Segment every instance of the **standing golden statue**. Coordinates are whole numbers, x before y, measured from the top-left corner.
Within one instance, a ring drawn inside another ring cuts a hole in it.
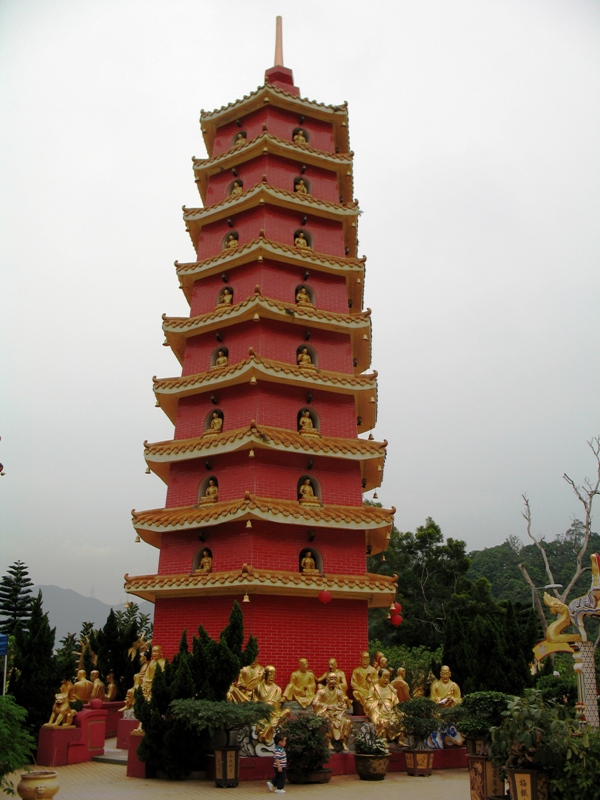
[[[305,658],[299,658],[299,669],[293,672],[290,677],[290,681],[284,692],[284,698],[290,701],[295,700],[303,708],[307,708],[312,702],[316,693],[316,679],[314,674],[308,667],[308,660]]]
[[[328,675],[332,673],[336,675],[337,683],[337,687],[347,694],[348,686],[345,674],[338,666],[336,658],[330,658],[328,662],[328,670],[317,679],[317,684],[326,684]]]
[[[377,673],[370,663],[370,657],[368,651],[362,651],[360,659],[360,665],[354,669],[351,678],[351,684],[353,696],[363,709],[364,713],[366,699],[372,685],[377,678]]]
[[[333,741],[341,741],[343,751],[349,750],[347,745],[351,730],[351,721],[347,715],[348,707],[352,705],[352,701],[347,697],[345,693],[337,684],[337,676],[335,672],[330,672],[327,677],[327,682],[325,687],[319,689],[314,698],[312,705],[315,714],[326,719],[328,728],[326,734],[329,749],[334,750]]]
[[[275,683],[276,671],[274,666],[270,665],[265,667],[263,680],[258,683],[253,692],[252,700],[255,702],[265,703],[272,706],[273,710],[268,720],[256,724],[257,736],[259,741],[267,744],[271,744],[276,729],[283,720],[290,716],[291,712],[289,709],[281,709],[282,692],[280,687]]]
[[[400,726],[394,710],[398,703],[398,697],[395,691],[390,685],[390,671],[381,668],[377,682],[372,685],[365,701],[365,712],[375,727],[376,735],[392,741],[400,736]]]
[[[227,696],[227,701],[237,703],[248,702],[252,700],[254,691],[263,678],[265,670],[259,663],[257,657],[251,665],[246,666],[241,669],[237,679],[230,687]]]
[[[156,672],[157,666],[164,670],[166,662],[166,658],[163,656],[162,647],[159,645],[153,645],[151,653],[151,659],[147,666],[142,682],[142,690],[145,698],[150,699],[151,695],[152,685]]]
[[[430,689],[430,699],[442,707],[452,707],[461,703],[461,691],[457,684],[451,680],[451,672],[449,666],[442,666],[440,672],[440,678],[432,683]]]

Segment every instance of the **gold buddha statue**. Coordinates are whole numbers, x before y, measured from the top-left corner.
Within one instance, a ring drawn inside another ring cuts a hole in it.
[[[309,350],[305,347],[297,354],[297,363],[300,368],[316,369],[311,357],[308,351]]]
[[[107,681],[106,694],[105,698],[107,702],[111,702],[117,699],[118,692],[118,688],[115,682],[114,673],[110,672],[107,676]]]
[[[166,663],[166,659],[163,655],[162,648],[159,644],[152,647],[151,655],[151,659],[144,674],[142,682],[142,691],[146,699],[150,699],[152,686],[158,665],[163,671]]]
[[[317,429],[315,429],[309,410],[305,410],[300,417],[298,423],[298,429],[301,434],[306,435],[318,436],[320,435]]]
[[[300,504],[307,505],[320,506],[321,504],[319,499],[315,495],[310,479],[307,478],[298,490]]]
[[[212,413],[212,417],[208,428],[204,431],[204,435],[216,435],[221,433],[223,425],[223,420],[217,411]]]
[[[348,690],[348,686],[345,674],[338,666],[336,658],[330,658],[328,662],[328,670],[316,680],[318,684],[326,684],[328,675],[334,673],[337,679],[337,685],[346,695]]]
[[[234,197],[238,196],[243,193],[243,187],[241,181],[237,180],[233,183],[230,193],[230,197]]]
[[[406,671],[402,666],[397,669],[397,676],[391,684],[397,694],[400,703],[410,699],[410,688],[405,679]]]
[[[254,690],[263,679],[265,670],[259,663],[257,657],[251,665],[243,667],[240,671],[237,680],[231,685],[227,695],[227,701],[232,702],[239,703],[252,701]]]
[[[313,557],[311,551],[307,551],[305,555],[302,559],[300,563],[300,572],[307,574],[320,574],[320,570],[316,569],[316,563]]]
[[[301,178],[295,183],[294,188],[295,193],[300,194],[308,194],[308,190],[302,178]]]
[[[367,696],[373,683],[377,678],[377,674],[375,669],[370,663],[370,659],[368,651],[362,651],[360,658],[360,665],[354,669],[351,678],[351,685],[354,698],[364,710]]]
[[[228,357],[223,350],[219,350],[217,357],[214,364],[215,368],[220,368],[224,367],[228,365]]]
[[[393,741],[400,735],[400,726],[394,709],[398,704],[398,697],[395,691],[390,685],[390,672],[386,669],[381,669],[377,681],[371,685],[371,688],[365,700],[365,712],[374,726],[377,736]]]
[[[326,720],[327,724],[326,736],[328,741],[329,750],[334,750],[333,741],[341,741],[344,752],[348,750],[348,741],[351,731],[352,723],[347,713],[348,708],[352,703],[345,693],[338,685],[338,680],[335,672],[330,672],[327,677],[326,685],[318,690],[312,703],[313,710],[316,715]]]
[[[208,550],[204,548],[200,562],[198,567],[195,572],[206,573],[210,573],[212,570],[212,558]]]
[[[309,244],[304,234],[301,230],[295,238],[294,241],[295,246],[300,249],[311,249]]]
[[[299,129],[293,136],[293,142],[299,144],[305,144],[307,143],[307,139],[305,133],[303,129]]]
[[[437,703],[440,707],[452,707],[461,703],[461,691],[457,684],[451,680],[451,672],[449,666],[443,665],[440,671],[440,678],[432,683],[430,689],[430,699]]]
[[[208,482],[204,495],[200,498],[199,505],[211,504],[217,502],[218,498],[218,487],[215,482],[215,480],[211,478]]]
[[[87,679],[86,670],[80,669],[77,673],[77,679],[71,691],[71,699],[75,700],[79,700],[84,704],[88,703],[91,698],[93,689],[93,683]]]
[[[238,133],[235,138],[234,145],[234,147],[238,148],[243,146],[245,145],[247,141],[246,134],[243,132],[238,132]]]
[[[252,700],[255,702],[265,703],[271,706],[273,710],[268,720],[256,724],[257,735],[259,742],[271,745],[276,728],[292,713],[289,709],[281,709],[282,693],[281,688],[275,683],[276,671],[274,666],[269,665],[265,667],[263,680],[258,683],[255,688],[252,695]]]
[[[218,304],[221,305],[231,305],[233,298],[233,294],[231,290],[226,288],[220,293]]]
[[[301,287],[296,294],[295,297],[296,304],[301,306],[304,305],[313,305],[310,296],[307,291],[305,287]]]
[[[100,678],[100,674],[98,670],[93,670],[90,674],[90,678],[92,682],[93,686],[91,695],[90,700],[99,699],[104,701],[106,693],[106,687],[104,683]]]
[[[308,660],[305,658],[299,658],[299,668],[291,674],[289,683],[283,695],[286,700],[295,701],[303,708],[307,708],[312,702],[316,693],[316,679],[314,674],[308,667]]]
[[[225,243],[225,249],[230,249],[228,250],[234,249],[238,247],[238,239],[232,233],[228,235],[228,236]]]

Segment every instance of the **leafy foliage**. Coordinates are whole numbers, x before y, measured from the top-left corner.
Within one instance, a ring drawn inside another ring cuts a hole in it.
[[[389,755],[389,750],[387,741],[383,738],[377,736],[374,725],[370,723],[364,723],[360,728],[358,733],[355,738],[355,752],[359,754],[368,755]]]
[[[288,769],[289,773],[301,776],[307,773],[322,769],[323,765],[328,761],[329,753],[326,735],[327,723],[322,717],[310,714],[301,714],[286,720],[280,730],[283,735],[287,738],[286,751],[288,759]]]
[[[466,695],[460,705],[455,709],[456,723],[459,731],[466,737],[481,738],[488,738],[491,728],[500,725],[503,720],[502,714],[506,709],[511,697],[506,693],[495,691],[480,691]]]
[[[416,748],[423,747],[426,739],[434,732],[438,730],[441,724],[440,708],[434,701],[424,697],[418,697],[406,701],[395,708],[399,718],[399,725],[405,732]]]
[[[388,659],[388,665],[394,677],[398,667],[404,667],[406,671],[406,680],[411,688],[413,694],[420,692],[425,694],[427,687],[427,682],[430,672],[439,670],[442,660],[442,646],[433,651],[422,646],[416,647],[409,647],[405,645],[395,645],[384,644],[378,640],[370,641],[370,647],[372,652],[382,651]]]
[[[228,732],[252,725],[269,718],[272,708],[266,703],[225,703],[205,700],[189,699],[171,701],[169,710],[173,717],[183,722],[186,728],[197,733],[207,731],[211,736],[224,730]]]
[[[26,709],[18,705],[11,695],[0,696],[0,788],[5,794],[15,795],[14,789],[11,782],[6,776],[30,763],[36,748],[36,740],[27,730],[25,723],[27,715]]]
[[[549,771],[549,788],[551,797],[563,800],[581,800],[581,798],[593,798],[598,796],[598,782],[600,775],[600,732],[589,733],[589,747],[579,747],[574,751],[568,749]]]
[[[11,635],[15,632],[16,628],[23,625],[29,617],[32,600],[31,596],[31,588],[33,584],[28,574],[28,569],[22,561],[17,561],[7,569],[7,574],[0,579],[0,616],[5,617],[0,623],[0,632]]]
[[[440,528],[431,518],[427,518],[425,525],[417,527],[416,533],[393,531],[384,563],[379,556],[369,557],[368,562],[369,572],[399,576],[398,584],[401,588],[404,623],[397,628],[390,626],[384,610],[373,610],[370,616],[370,638],[379,640],[384,644],[404,644],[410,646],[424,646],[434,651],[442,642],[448,615],[448,604],[461,576],[467,572],[470,562],[465,553],[466,542],[449,538],[445,542]]]

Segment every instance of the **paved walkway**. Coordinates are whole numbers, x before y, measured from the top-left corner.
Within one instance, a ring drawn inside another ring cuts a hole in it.
[[[125,766],[93,762],[55,768],[60,786],[56,800],[160,800],[173,797],[179,800],[214,794],[222,799],[231,793],[231,800],[258,795],[271,798],[264,782],[241,782],[238,788],[224,789],[215,787],[214,783],[206,780],[190,780],[182,782],[127,778]],[[390,773],[383,782],[362,782],[355,776],[335,776],[328,785],[287,785],[287,793],[293,800],[364,800],[366,794],[370,800],[469,800],[469,783],[466,769],[452,770],[438,770],[428,777],[410,777],[403,773]],[[12,777],[15,786],[21,776],[17,773]]]

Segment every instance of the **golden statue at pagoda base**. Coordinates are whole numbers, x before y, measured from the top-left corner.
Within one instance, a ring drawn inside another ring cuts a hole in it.
[[[144,696],[148,701],[151,697],[152,685],[156,672],[157,666],[164,670],[166,662],[166,658],[163,656],[162,647],[159,645],[154,645],[152,649],[151,659],[145,671],[141,685]]]
[[[294,243],[297,248],[306,250],[310,250],[311,248],[303,232],[301,232],[294,238]]]
[[[204,549],[198,568],[195,571],[199,573],[203,573],[207,574],[212,572],[212,558],[208,550]]]
[[[391,685],[396,692],[398,697],[399,703],[405,702],[405,701],[410,699],[410,688],[405,679],[406,671],[402,666],[397,669],[397,677],[392,681]]]
[[[212,417],[208,428],[204,432],[204,436],[218,435],[222,432],[223,420],[217,411],[212,413]]]
[[[317,679],[317,683],[323,685],[327,683],[328,676],[332,673],[336,675],[337,688],[341,689],[347,696],[348,686],[345,674],[338,666],[336,658],[330,658],[328,662],[328,670]]]
[[[90,676],[93,686],[91,695],[90,700],[98,699],[103,702],[105,698],[106,692],[106,688],[104,682],[100,678],[100,674],[98,670],[93,670],[90,674]]]
[[[394,711],[399,702],[396,692],[390,685],[390,671],[381,668],[377,682],[372,685],[364,704],[366,714],[374,726],[377,736],[392,741],[399,738],[401,734],[400,724],[397,716]]]
[[[77,680],[73,686],[71,692],[71,700],[78,700],[85,705],[88,703],[91,698],[93,689],[93,685],[92,681],[88,680],[86,672],[83,668],[77,671]]]
[[[201,505],[212,504],[217,502],[218,498],[218,488],[216,484],[214,479],[210,478],[208,484],[205,490],[205,494],[200,498],[199,503]]]
[[[296,304],[300,306],[312,306],[314,305],[305,287],[301,287],[296,294],[295,297]]]
[[[298,422],[299,431],[302,435],[313,436],[320,436],[319,431],[315,428],[309,411],[305,410],[302,414]]]
[[[297,356],[297,363],[300,368],[316,369],[316,368],[309,353],[307,348],[305,346]]]
[[[226,698],[229,702],[240,703],[252,701],[254,691],[263,678],[265,671],[256,658],[251,665],[243,667],[240,671],[237,679],[229,688]]]
[[[319,499],[315,495],[310,479],[307,478],[298,490],[299,496],[299,503],[304,505],[313,506],[320,506],[321,504]]]
[[[283,695],[284,699],[291,701],[295,701],[304,709],[311,705],[315,696],[317,687],[315,675],[308,667],[308,660],[305,658],[299,658],[299,669],[293,672],[290,677],[290,681]]]
[[[268,720],[260,722],[256,724],[257,737],[259,741],[268,745],[272,743],[276,728],[292,713],[289,709],[281,709],[282,692],[280,687],[275,683],[276,671],[274,666],[269,665],[265,667],[263,680],[258,683],[253,692],[252,699],[254,702],[265,703],[271,706],[273,710]]]
[[[327,730],[326,734],[329,750],[334,750],[333,741],[341,742],[343,751],[349,750],[347,745],[351,730],[351,721],[347,715],[348,707],[352,705],[352,701],[347,697],[345,693],[337,684],[337,676],[335,672],[329,672],[326,685],[317,692],[312,703],[313,709],[316,715],[324,718],[327,722]]]
[[[351,678],[351,684],[353,696],[362,709],[366,715],[365,707],[366,699],[370,691],[373,684],[377,678],[377,673],[370,663],[370,657],[368,651],[362,651],[360,659],[360,665],[354,669]]]
[[[219,350],[214,366],[216,368],[222,368],[228,365],[228,358],[225,354],[223,350]]]
[[[440,678],[432,683],[430,689],[430,699],[442,707],[447,708],[455,706],[461,703],[461,691],[457,684],[451,680],[451,672],[449,666],[442,666],[440,673]]]
[[[314,574],[321,575],[320,570],[316,568],[316,563],[312,556],[312,551],[307,551],[305,555],[302,559],[300,563],[300,571],[305,574]]]

